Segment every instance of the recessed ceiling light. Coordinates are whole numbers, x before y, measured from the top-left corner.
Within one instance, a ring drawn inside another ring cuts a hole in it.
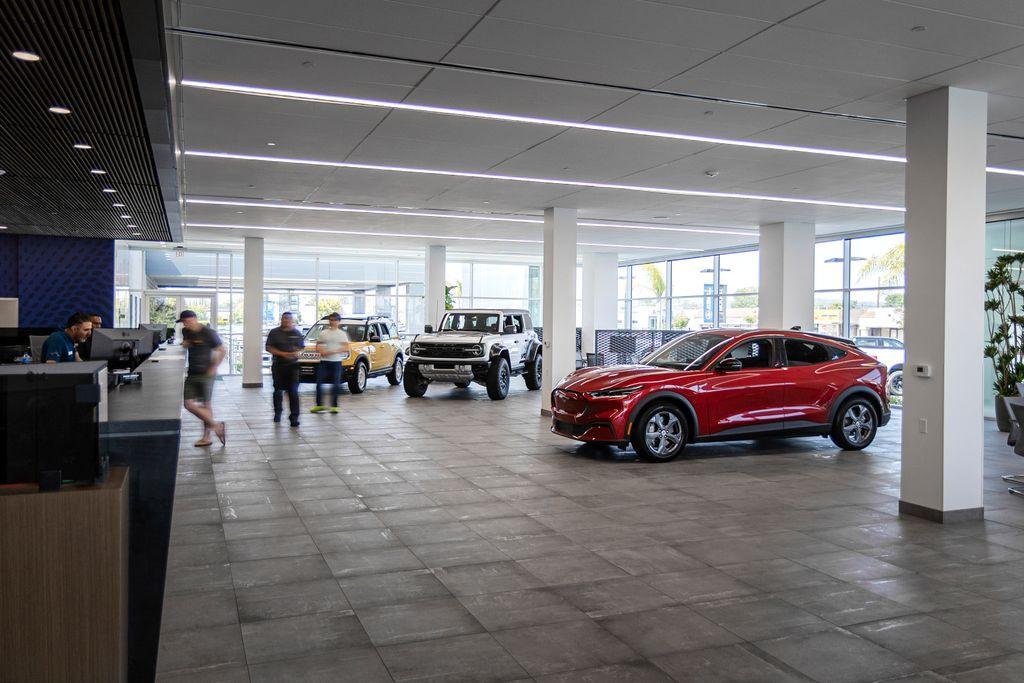
[[[101,169],[92,169],[91,168],[90,173],[98,175],[101,175],[106,174],[106,171]]]
[[[8,226],[2,225],[0,225],[0,230],[7,230],[8,228]]]
[[[127,227],[130,228],[137,228],[137,225],[132,224],[128,224]]]
[[[718,170],[714,169],[709,169],[704,172],[704,175],[708,177],[713,178],[718,176],[720,172]]]
[[[22,51],[13,51],[11,54],[14,58],[22,61],[31,62],[35,62],[40,61],[41,57],[37,54],[33,52],[27,51]]]
[[[73,145],[73,149],[84,150],[92,149],[92,146],[88,144],[84,143],[76,143]]]
[[[6,170],[2,169],[0,169],[0,176],[4,175],[6,174]]]
[[[186,204],[225,206],[240,206],[275,209],[315,211],[323,212],[389,215],[428,218],[543,225],[543,218],[530,216],[503,216],[492,214],[471,214],[467,213],[418,211],[410,207],[398,207],[405,210],[364,207],[339,207],[289,203],[285,204],[275,203],[186,198]],[[736,230],[690,226],[651,225],[586,221],[580,221],[576,224],[581,227],[612,228],[674,232],[684,232],[757,236],[757,231],[747,230]]]
[[[461,241],[476,241],[529,244],[543,244],[543,240],[536,240],[505,238],[477,237],[407,233],[396,233],[340,230],[298,227],[284,227],[232,224],[190,223],[186,227],[251,230],[333,234],[376,237],[391,237],[402,238]],[[631,249],[665,251],[704,251],[700,249],[689,248],[663,247],[617,244],[593,243],[587,243],[579,242],[580,246],[604,247],[622,249]]]
[[[125,204],[121,203],[115,203],[111,205],[115,208],[121,208],[125,207]]]
[[[66,115],[71,114],[71,110],[67,107],[54,105],[48,108],[48,111],[55,114]]]
[[[131,217],[132,216],[125,214],[120,215],[121,220],[122,219],[130,219]]]
[[[132,236],[141,236],[141,233],[139,232],[131,232]]]
[[[217,152],[187,150],[184,155],[200,157],[314,166],[455,177],[526,183],[543,184],[684,196],[693,196],[823,206],[828,206],[897,212],[905,212],[905,208],[897,206],[788,197],[645,186],[598,182],[459,171],[320,160],[285,158]]]
[[[106,193],[115,193],[116,191],[115,189],[111,188],[103,188],[102,191]]]
[[[274,142],[266,142],[267,146],[272,146],[270,147],[276,146],[276,143]]]

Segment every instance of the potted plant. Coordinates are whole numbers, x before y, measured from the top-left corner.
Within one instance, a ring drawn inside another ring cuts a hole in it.
[[[1017,395],[1017,383],[1024,379],[1024,286],[1024,253],[1000,255],[992,268],[988,271],[985,286],[986,299],[985,306],[988,329],[988,340],[984,354],[992,363],[994,374],[995,408],[997,425],[1000,431],[1007,432],[1010,428],[1010,420],[1002,397]]]

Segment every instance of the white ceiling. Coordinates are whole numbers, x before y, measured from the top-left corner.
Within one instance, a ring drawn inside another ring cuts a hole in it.
[[[504,70],[550,77],[760,102],[786,107],[903,119],[905,98],[946,84],[990,92],[989,132],[1024,135],[1024,1],[1007,0],[290,0],[168,0],[169,25],[327,48]],[[441,115],[266,98],[178,87],[175,91],[180,149],[618,183],[900,206],[903,202],[903,164],[724,146]],[[178,78],[357,97],[797,145],[903,155],[904,127],[779,110],[358,58],[329,52],[170,34]],[[647,193],[188,156],[181,159],[182,187],[188,196],[534,215],[551,205],[578,207],[582,219],[745,229],[780,220],[814,221],[820,235],[899,224],[898,212]],[[220,228],[187,228],[188,240],[235,240],[256,233],[281,244],[406,250],[441,242],[458,251],[539,254],[540,226],[479,221],[192,205],[185,208],[186,222],[377,233],[369,235],[297,233]],[[623,260],[689,249],[717,249],[753,243],[750,236],[582,227],[580,242],[617,246]],[[1024,207],[1024,177],[989,175],[989,210]],[[989,164],[1024,168],[1024,142],[989,137]],[[527,241],[523,243],[464,240],[461,236]],[[380,233],[425,235],[419,238],[381,237]]]

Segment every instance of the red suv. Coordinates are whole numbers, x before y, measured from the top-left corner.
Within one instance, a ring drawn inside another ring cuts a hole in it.
[[[771,437],[826,435],[843,450],[860,450],[872,443],[878,427],[886,425],[891,417],[886,394],[886,367],[845,339],[795,331],[717,330],[697,332],[680,338],[645,357],[641,364],[585,368],[568,375],[552,392],[553,433],[580,441],[613,443],[625,448],[629,443],[643,460],[661,462],[675,459],[687,443]]]

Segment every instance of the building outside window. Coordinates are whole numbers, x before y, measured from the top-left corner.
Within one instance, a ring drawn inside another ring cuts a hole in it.
[[[817,242],[815,249],[815,299],[814,322],[819,332],[854,338],[861,337],[879,337],[902,340],[904,325],[904,235],[900,233]]]
[[[118,326],[134,327],[143,322],[163,323],[174,329],[178,313],[185,308],[196,311],[200,319],[217,329],[228,349],[228,356],[219,371],[224,374],[241,373],[243,342],[242,338],[244,261],[241,251],[142,249],[118,245],[115,279],[115,315]],[[300,327],[307,328],[331,312],[338,311],[344,314],[375,314],[392,316],[402,333],[421,331],[424,323],[423,260],[345,256],[313,256],[267,251],[265,258],[264,299],[262,309],[262,325],[265,333],[278,324],[281,314],[286,311],[294,313]]]
[[[476,262],[447,261],[446,266],[446,287],[450,290],[454,306],[460,308],[521,308],[529,311],[535,325],[540,325],[542,317],[542,270],[541,265]]]
[[[724,254],[636,264],[619,267],[619,327],[629,329],[667,329],[694,330],[726,327],[753,328],[757,326],[757,293],[759,273],[758,253],[754,249]]]

